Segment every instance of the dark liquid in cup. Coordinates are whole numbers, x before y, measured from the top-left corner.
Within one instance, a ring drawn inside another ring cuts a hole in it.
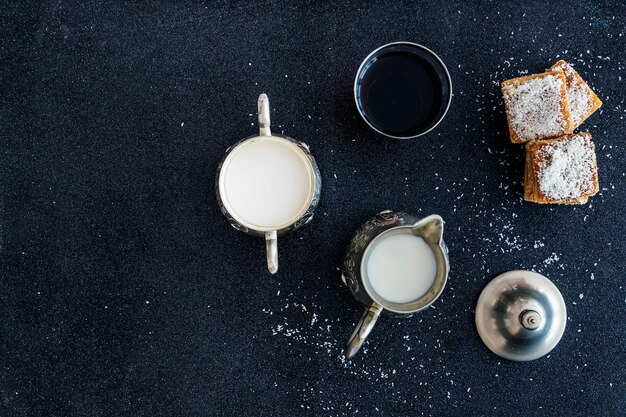
[[[363,114],[370,124],[383,133],[393,136],[408,137],[418,135],[430,129],[445,113],[450,92],[450,88],[446,80],[445,70],[437,60],[426,53],[422,55],[407,51],[392,51],[374,58],[363,67],[357,85],[357,102]]]

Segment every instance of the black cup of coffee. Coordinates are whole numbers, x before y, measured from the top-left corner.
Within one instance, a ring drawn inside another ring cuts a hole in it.
[[[381,134],[398,139],[405,139],[418,137],[434,129],[444,117],[449,107],[452,94],[452,83],[446,66],[435,53],[421,45],[409,42],[395,42],[383,46],[375,50],[365,58],[358,70],[354,86],[354,92],[357,109],[367,124]]]

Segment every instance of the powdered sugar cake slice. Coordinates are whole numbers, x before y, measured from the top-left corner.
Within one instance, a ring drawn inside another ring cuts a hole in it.
[[[536,140],[555,137],[570,133],[572,129],[570,112],[566,94],[565,77],[563,71],[550,71],[545,73],[526,76],[508,80],[502,83],[502,91],[510,134],[511,142],[520,143]]]
[[[559,59],[548,71],[555,71],[562,70],[566,79],[566,90],[572,121],[573,130],[581,124],[602,105],[602,102],[575,70],[565,61]]]
[[[526,145],[526,169],[524,185],[524,200],[540,203],[585,204],[589,196],[596,194],[599,190],[596,155],[590,133],[584,132],[576,134],[564,136],[551,140],[534,141]]]

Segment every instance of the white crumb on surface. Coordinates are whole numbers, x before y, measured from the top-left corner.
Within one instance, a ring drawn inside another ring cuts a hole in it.
[[[558,255],[556,253],[552,253],[550,256],[543,261],[544,266],[547,266],[555,263],[560,259]]]
[[[504,101],[508,112],[510,127],[522,142],[537,139],[555,137],[567,133],[568,127],[568,121],[564,114],[562,106],[565,99],[562,94],[564,84],[562,76],[555,74],[549,74],[525,80],[520,83],[510,82],[505,82],[502,88]]]

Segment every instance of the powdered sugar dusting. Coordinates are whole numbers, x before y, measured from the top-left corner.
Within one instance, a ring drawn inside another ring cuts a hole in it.
[[[565,61],[560,61],[551,67],[551,70],[562,70],[566,78],[566,86],[567,96],[571,113],[572,127],[578,127],[594,110],[594,93],[585,82],[578,78],[575,70]]]
[[[549,144],[541,146],[537,152],[539,158],[538,183],[541,191],[547,198],[558,200],[569,198],[580,198],[594,193],[594,176],[596,169],[596,159],[593,145],[586,135],[577,135],[568,140],[555,141]]]
[[[524,142],[536,139],[555,137],[567,133],[569,126],[568,119],[563,110],[563,103],[565,99],[563,95],[564,79],[563,75],[558,73],[546,73],[528,78],[516,79],[505,81],[502,86],[503,96],[509,118],[510,127],[520,141]]]

